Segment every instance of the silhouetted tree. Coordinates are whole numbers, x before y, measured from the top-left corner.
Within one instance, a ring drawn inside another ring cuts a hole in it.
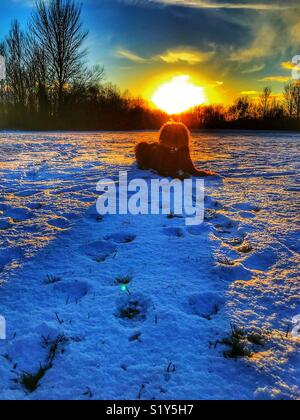
[[[33,16],[33,20],[31,25],[31,29],[36,38],[36,41],[40,48],[44,52],[52,81],[57,88],[59,114],[62,111],[64,91],[68,84],[80,76],[83,70],[83,65],[82,61],[85,55],[85,52],[82,47],[88,33],[82,29],[81,14],[81,6],[72,0],[38,0],[36,3],[36,10]]]
[[[289,117],[290,118],[300,119],[300,83],[298,82],[294,82],[285,86],[284,93],[284,97],[286,110]]]
[[[300,84],[299,82],[295,82],[293,88],[293,92],[294,110],[296,119],[300,119]]]
[[[25,35],[21,30],[18,22],[14,21],[11,26],[9,34],[6,40],[6,44],[5,55],[6,59],[7,79],[15,104],[23,106],[25,105],[26,97],[26,81],[25,54]]]
[[[294,103],[293,88],[293,84],[291,83],[287,85],[286,85],[284,89],[284,95],[283,93],[287,114],[289,118],[293,118],[294,108]]]
[[[235,104],[229,108],[229,119],[238,120],[243,120],[249,118],[249,111],[250,105],[249,98],[247,97],[241,97],[243,98],[238,98]]]
[[[263,93],[262,93],[260,98],[261,114],[262,119],[266,120],[268,117],[268,115],[270,107],[271,95],[272,93],[271,88],[267,87],[265,89],[264,87]]]

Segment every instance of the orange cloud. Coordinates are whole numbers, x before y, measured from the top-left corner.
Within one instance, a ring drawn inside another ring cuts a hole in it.
[[[255,95],[259,95],[259,92],[257,91],[242,91],[241,94],[244,95],[250,96]]]
[[[288,82],[291,78],[292,77],[278,76],[269,76],[259,80],[261,82],[275,82],[284,83]]]
[[[119,48],[115,53],[116,57],[122,58],[135,63],[149,63],[154,62],[161,61],[168,64],[185,63],[190,65],[194,65],[206,62],[213,58],[215,51],[210,51],[206,52],[183,46],[175,49],[169,50],[155,56],[150,57],[146,58],[139,55],[134,52],[127,49]]]
[[[297,65],[292,63],[293,62],[282,62],[281,65],[282,68],[287,70],[291,70],[298,69],[298,66]]]
[[[193,65],[209,61],[215,55],[214,51],[206,52],[196,50],[183,47],[173,50],[169,50],[162,54],[157,56],[156,59],[161,60],[166,63],[172,64],[183,62]]]

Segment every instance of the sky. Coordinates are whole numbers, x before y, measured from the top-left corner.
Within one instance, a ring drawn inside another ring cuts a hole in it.
[[[123,90],[127,89],[134,94],[150,99],[159,85],[177,76],[190,76],[194,83],[205,88],[207,100],[212,103],[231,103],[235,97],[247,95],[254,97],[266,86],[270,86],[275,94],[279,94],[291,76],[291,58],[300,53],[300,0],[247,0],[81,0],[84,25],[90,32],[87,42],[89,63],[105,65],[106,80],[117,84]],[[32,12],[34,0],[0,0],[0,40],[7,34],[12,19],[18,19],[24,28]]]

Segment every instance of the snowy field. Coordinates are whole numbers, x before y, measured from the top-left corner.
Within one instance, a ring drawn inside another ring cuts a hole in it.
[[[138,171],[134,163],[133,147],[138,140],[156,140],[157,133],[0,133],[0,313],[7,321],[7,340],[0,342],[0,399],[300,399],[300,339],[292,333],[294,316],[300,315],[299,249],[300,175],[300,135],[291,133],[205,132],[193,135],[193,156],[199,167],[217,171],[222,178],[206,180],[206,206],[205,223],[196,227],[186,227],[183,218],[160,216],[98,216],[95,209],[96,182],[103,177],[116,177],[120,170],[128,170],[130,175],[152,179],[152,173]]]

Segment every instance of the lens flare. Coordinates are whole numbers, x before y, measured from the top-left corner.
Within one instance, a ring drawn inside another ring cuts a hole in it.
[[[204,88],[193,84],[190,80],[190,76],[179,76],[173,78],[170,82],[166,83],[159,87],[152,97],[152,101],[156,106],[158,108],[164,111],[170,115],[179,114],[207,101],[205,94]]]

